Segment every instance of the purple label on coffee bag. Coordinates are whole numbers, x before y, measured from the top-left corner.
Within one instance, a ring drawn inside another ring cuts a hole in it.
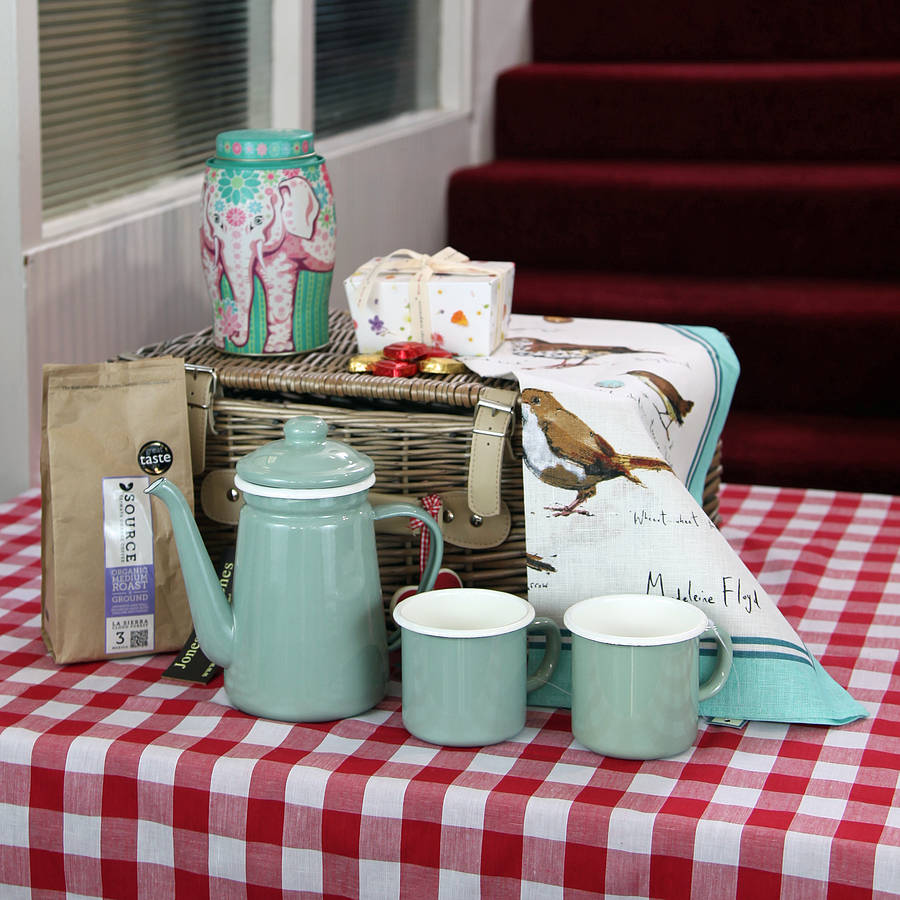
[[[104,544],[105,548],[105,588],[106,652],[151,652],[154,648],[155,610],[155,584],[153,558],[153,530],[149,496],[143,493],[150,480],[146,476],[102,478]]]
[[[106,616],[128,616],[153,612],[155,591],[153,566],[137,565],[110,568],[106,568]]]

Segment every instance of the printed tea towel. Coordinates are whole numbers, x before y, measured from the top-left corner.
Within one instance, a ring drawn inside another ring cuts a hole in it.
[[[868,713],[823,670],[777,607],[704,512],[701,503],[704,479],[733,394],[738,367],[733,351],[719,331],[635,322],[513,315],[506,342],[488,358],[465,358],[468,366],[483,376],[517,378],[521,392],[524,491],[530,600],[540,615],[550,615],[561,625],[565,609],[580,599],[606,593],[660,594],[693,603],[733,637],[735,664],[724,689],[700,705],[706,716],[816,724],[843,724]],[[570,653],[563,653],[557,674],[548,686],[528,696],[531,703],[570,706]],[[711,670],[715,648],[701,643],[701,678]]]

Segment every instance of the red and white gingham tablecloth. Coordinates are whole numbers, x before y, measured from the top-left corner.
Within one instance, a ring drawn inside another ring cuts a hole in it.
[[[39,496],[34,490],[0,507],[0,897],[234,897],[323,895],[347,897],[579,897],[584,896],[857,898],[898,896],[900,882],[900,498],[729,485],[723,490],[724,533],[831,675],[867,707],[871,717],[837,729],[750,722],[743,730],[703,725],[695,747],[678,758],[643,763],[598,757],[572,741],[569,711],[532,707],[525,730],[513,741],[478,750],[434,748],[411,737],[401,725],[398,684],[375,710],[348,720],[316,725],[294,725],[258,719],[221,705],[221,678],[204,688],[159,679],[173,655],[60,667],[51,661],[39,636],[40,552]]]

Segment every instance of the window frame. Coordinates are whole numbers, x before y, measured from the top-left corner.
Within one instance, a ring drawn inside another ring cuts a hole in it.
[[[41,200],[41,166],[40,79],[38,49],[38,0],[18,0],[17,26],[20,148],[19,165],[21,241],[25,253],[101,229],[193,202],[199,196],[203,175],[198,173],[178,177],[75,212],[44,218]],[[438,106],[432,109],[403,114],[392,119],[324,138],[316,146],[327,158],[347,154],[378,144],[424,132],[472,114],[472,60],[474,0],[442,0],[440,12],[440,62],[438,74]],[[271,0],[271,122],[273,128],[290,128],[314,121],[315,0]]]

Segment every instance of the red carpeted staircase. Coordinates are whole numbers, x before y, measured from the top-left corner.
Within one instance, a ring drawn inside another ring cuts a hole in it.
[[[495,162],[454,172],[448,188],[448,243],[474,258],[509,259],[517,263],[514,311],[713,325],[729,335],[743,371],[723,438],[726,480],[900,493],[900,403],[897,371],[900,312],[900,12],[887,0],[694,1],[685,5],[657,0],[532,0],[533,62],[501,73],[496,86]]]

